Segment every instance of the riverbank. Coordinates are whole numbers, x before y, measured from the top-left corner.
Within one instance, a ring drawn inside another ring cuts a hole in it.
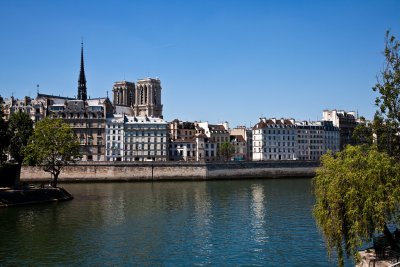
[[[263,178],[307,177],[315,177],[316,168],[320,165],[318,161],[264,161],[262,162],[214,162],[210,163],[190,162],[143,162],[139,163],[133,162],[80,162],[79,164],[65,167],[59,177],[59,182],[100,181],[151,181],[174,180],[205,180],[228,179]],[[39,167],[34,167],[24,166],[21,171],[21,181],[34,182],[41,182],[50,180],[51,176]]]
[[[64,201],[73,199],[73,196],[66,191],[65,189],[61,188],[31,188],[27,189],[17,189],[19,190],[11,189],[0,189],[0,208],[3,207],[17,206],[43,203],[59,201]]]

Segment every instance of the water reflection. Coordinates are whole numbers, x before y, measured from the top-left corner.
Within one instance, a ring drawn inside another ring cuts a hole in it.
[[[66,184],[65,188],[76,197],[73,201],[55,204],[7,209],[0,209],[0,265],[12,266],[63,265],[96,266],[100,265],[137,266],[232,266],[334,266],[327,261],[323,240],[318,233],[311,215],[311,207],[313,203],[310,180],[306,179],[189,182],[80,184]]]
[[[255,242],[260,243],[267,242],[268,236],[265,230],[265,218],[266,208],[264,203],[265,199],[264,190],[263,186],[259,184],[254,184],[251,189],[252,200],[251,205],[252,212],[251,221],[252,228]]]

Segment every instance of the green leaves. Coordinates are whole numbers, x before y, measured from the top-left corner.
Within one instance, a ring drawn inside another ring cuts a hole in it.
[[[21,111],[18,111],[11,116],[8,124],[7,133],[10,139],[9,140],[10,144],[9,145],[8,151],[11,156],[18,164],[22,164],[24,157],[23,149],[27,144],[33,130],[33,123],[28,114]]]
[[[25,163],[32,165],[41,165],[44,171],[49,172],[54,176],[54,184],[56,185],[58,176],[64,166],[66,166],[79,160],[81,156],[79,153],[79,143],[68,124],[65,123],[60,119],[45,118],[45,119],[37,123],[33,134],[28,145],[24,151],[26,155]]]
[[[234,146],[229,142],[225,141],[224,144],[223,142],[219,148],[219,152],[220,156],[222,156],[225,160],[229,160],[232,156],[234,154],[235,150]]]
[[[357,248],[361,243],[370,241],[376,231],[382,231],[386,222],[390,221],[395,218],[400,198],[400,165],[385,153],[379,152],[375,147],[369,148],[361,146],[347,146],[345,150],[334,155],[328,153],[322,157],[321,166],[317,171],[317,175],[314,179],[314,189],[316,200],[313,212],[318,226],[325,237],[329,254],[335,249],[339,257],[338,265],[342,266],[343,262],[342,251],[345,250],[347,255],[357,260]]]
[[[373,91],[378,92],[380,95],[376,98],[375,103],[379,110],[378,115],[380,115],[384,121],[384,123],[389,129],[390,137],[386,140],[388,143],[386,150],[391,156],[400,157],[400,139],[397,134],[400,129],[400,50],[399,52],[400,45],[399,41],[393,36],[390,36],[390,32],[387,30],[385,38],[385,47],[384,51],[385,61],[384,68],[380,74],[378,82],[373,88]],[[378,134],[378,140],[380,137]]]

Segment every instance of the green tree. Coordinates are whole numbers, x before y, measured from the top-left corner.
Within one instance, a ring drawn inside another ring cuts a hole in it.
[[[220,145],[219,150],[219,155],[225,160],[230,160],[235,151],[234,146],[229,142],[226,141]]]
[[[3,115],[4,117],[3,104],[3,100],[1,96],[0,97],[0,167],[6,160],[6,154],[9,144],[9,136],[7,133],[7,122],[4,120]]]
[[[359,145],[367,145],[369,146],[373,144],[373,130],[372,125],[368,125],[365,121],[363,121],[355,127],[353,131],[352,138],[354,142],[354,144]]]
[[[40,121],[36,124],[34,132],[29,142],[28,146],[24,150],[26,155],[25,162],[30,165],[40,165],[45,172],[50,172],[53,178],[52,183],[53,187],[57,187],[58,177],[62,169],[66,166],[77,162],[81,157],[79,150],[79,143],[72,130],[69,126],[60,119],[45,118],[44,120]]]
[[[340,153],[324,155],[321,160],[321,167],[317,170],[317,174],[313,181],[316,202],[313,211],[317,224],[325,238],[329,256],[335,250],[338,257],[338,266],[344,266],[344,253],[358,261],[360,257],[356,249],[363,243],[370,242],[377,231],[385,234],[393,249],[396,246],[392,236],[388,230],[387,223],[394,220],[399,211],[400,195],[400,164],[385,153],[377,151],[376,147],[358,146],[348,146]]]
[[[400,45],[399,41],[387,31],[385,37],[385,47],[384,51],[385,61],[384,67],[379,76],[377,84],[372,89],[380,94],[376,99],[375,103],[379,108],[378,112],[388,130],[389,138],[385,141],[388,143],[386,151],[392,156],[400,158],[400,137],[399,133],[400,129],[400,52],[399,54]]]
[[[10,139],[9,148],[8,146],[8,151],[10,155],[18,165],[22,165],[24,158],[23,148],[27,145],[29,139],[32,134],[33,130],[33,123],[28,114],[23,112],[20,109],[19,111],[11,115],[10,119],[8,124],[7,133]]]

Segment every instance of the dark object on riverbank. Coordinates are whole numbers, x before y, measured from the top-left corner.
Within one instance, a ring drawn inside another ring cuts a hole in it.
[[[0,166],[0,187],[11,187],[15,186],[19,184],[20,168],[21,167],[16,164],[12,164],[8,163]]]
[[[72,200],[73,196],[64,189],[62,188],[29,188],[24,187],[21,189],[0,189],[0,208],[3,207],[16,206],[32,204],[60,201]]]

